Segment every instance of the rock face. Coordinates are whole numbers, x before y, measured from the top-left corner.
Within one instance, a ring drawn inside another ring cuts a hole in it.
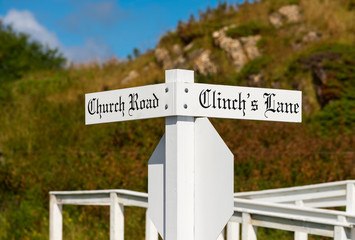
[[[133,70],[123,79],[122,79],[121,83],[124,84],[131,82],[132,80],[138,77],[139,77],[139,73],[137,71]]]
[[[295,23],[300,21],[302,17],[300,10],[300,7],[296,5],[287,5],[282,7],[275,12],[274,12],[269,15],[269,20],[272,25],[277,28],[281,27],[283,24],[288,23]]]
[[[161,65],[163,69],[184,68],[188,67],[187,66],[187,61],[182,54],[182,51],[179,45],[175,43],[172,50],[175,56],[175,58],[173,61],[170,55],[168,50],[165,48],[156,48],[155,51],[155,56],[157,61],[159,65]]]
[[[168,69],[172,68],[173,65],[169,54],[168,50],[164,48],[156,48],[155,51],[155,56],[157,61],[163,68],[164,69]]]
[[[183,49],[177,44],[173,45],[172,50],[172,55],[170,55],[169,51],[165,48],[160,47],[156,48],[155,52],[155,56],[157,61],[159,65],[161,65],[163,69],[184,68],[188,68],[191,63],[194,70],[205,76],[211,73],[213,74],[217,73],[217,68],[215,64],[211,60],[211,50],[198,49],[191,52],[186,55],[183,53],[192,48],[193,44],[192,42]]]
[[[305,35],[303,36],[302,41],[304,43],[310,43],[315,42],[320,40],[322,36],[322,34],[314,31],[311,31],[309,32]]]
[[[274,12],[269,15],[269,20],[272,25],[277,28],[281,27],[282,26],[284,21],[280,13],[276,12]]]
[[[299,22],[301,19],[300,7],[296,5],[286,5],[288,6],[284,6],[279,9],[278,12],[285,17],[288,23],[292,23]]]
[[[341,58],[341,54],[337,53],[329,52],[325,52],[321,53],[317,53],[305,58],[300,61],[303,66],[307,69],[311,70],[312,75],[318,100],[321,106],[323,107],[331,101],[334,100],[339,99],[341,90],[340,90],[343,86],[338,83],[340,82],[335,81],[333,77],[331,71],[327,72],[328,70],[324,68],[323,63],[324,61],[328,61],[333,62],[337,61]]]
[[[260,53],[257,47],[257,43],[261,38],[261,36],[259,35],[254,35],[256,36],[251,36],[239,38],[242,43],[245,51],[249,59],[251,60],[255,58],[260,56]]]
[[[211,52],[210,50],[205,50],[194,60],[194,64],[193,68],[200,73],[205,76],[211,73],[213,74],[217,73],[217,68],[212,62],[210,58]]]
[[[236,71],[240,71],[243,67],[248,61],[260,56],[260,53],[256,45],[257,41],[261,39],[260,35],[251,36],[243,37],[239,39],[235,39],[231,38],[226,35],[226,31],[231,27],[225,27],[213,33],[212,37],[213,37],[215,44],[224,50],[232,61],[232,63],[236,69]]]

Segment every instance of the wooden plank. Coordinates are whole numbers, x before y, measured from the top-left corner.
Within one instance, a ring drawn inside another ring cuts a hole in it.
[[[50,228],[49,230],[50,240],[62,240],[63,219],[62,212],[62,205],[58,204],[57,200],[55,195],[50,195],[50,217],[49,215]]]
[[[116,193],[111,193],[110,196],[110,240],[124,240],[124,206],[118,202],[118,198]]]
[[[297,220],[288,219],[261,215],[256,214],[252,214],[252,221],[251,219],[252,224],[259,227],[263,227],[295,232],[302,232],[310,234],[331,237],[333,237],[334,229],[332,225],[321,224]]]
[[[110,194],[84,194],[80,195],[76,194],[74,195],[57,195],[57,201],[59,204],[68,205],[98,205],[109,206],[110,204]]]

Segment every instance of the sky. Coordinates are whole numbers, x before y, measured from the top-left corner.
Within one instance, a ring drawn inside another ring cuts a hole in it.
[[[142,52],[155,47],[161,36],[169,30],[174,30],[179,20],[187,21],[192,13],[197,18],[199,10],[205,10],[207,6],[216,7],[219,0],[181,0],[177,1],[167,0],[123,0],[119,1],[109,0],[0,0],[0,20],[5,24],[11,24],[15,31],[27,33],[32,39],[52,48],[57,48],[68,59],[75,62],[104,61],[112,57],[124,60],[128,54],[132,54],[134,48],[138,48]],[[236,4],[237,0],[227,0],[231,4]]]

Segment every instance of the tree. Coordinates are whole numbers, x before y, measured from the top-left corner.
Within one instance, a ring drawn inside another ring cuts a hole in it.
[[[8,81],[20,78],[27,72],[48,69],[60,69],[64,64],[66,60],[58,51],[57,49],[50,49],[49,47],[45,47],[38,42],[29,40],[29,36],[23,33],[18,33],[14,32],[11,26],[5,26],[0,20],[0,82]]]
[[[138,48],[134,48],[133,51],[134,58],[136,58],[140,56],[140,52]]]

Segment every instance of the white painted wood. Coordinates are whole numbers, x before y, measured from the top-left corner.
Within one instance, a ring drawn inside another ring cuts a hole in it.
[[[236,198],[234,201],[234,212],[229,224],[234,223],[238,224],[243,222],[242,217],[243,213],[251,214],[253,218],[249,219],[254,227],[263,227],[279,229],[288,231],[299,232],[329,237],[334,237],[348,239],[355,239],[351,232],[352,226],[355,226],[355,214],[349,212],[345,212],[332,210],[319,209],[275,203],[261,202],[253,200],[241,199]],[[61,213],[62,205],[57,203],[59,198],[68,200],[67,203],[70,204],[70,197],[74,198],[76,204],[80,204],[79,198],[87,198],[91,201],[93,196],[102,195],[106,197],[110,197],[111,204],[111,193],[117,194],[117,202],[121,204],[122,218],[123,216],[123,205],[130,206],[147,207],[147,194],[124,190],[95,190],[93,191],[76,191],[50,192],[50,240],[62,239],[62,217]],[[355,181],[348,181],[328,184],[333,187],[337,185],[341,185],[347,187],[349,182],[354,185]],[[227,226],[227,239],[229,240],[229,229]],[[83,199],[83,204],[88,204],[88,200]],[[352,189],[347,190],[348,195]],[[54,234],[55,231],[59,234]]]
[[[350,227],[355,221],[354,215],[350,215],[344,212],[340,211],[329,210],[321,209],[316,209],[305,207],[295,207],[291,205],[272,203],[259,202],[254,200],[239,199],[235,198],[234,203],[234,211],[238,212],[254,214],[287,219],[301,220],[300,221],[317,223],[334,226],[335,225],[346,227]],[[347,218],[348,222],[341,222],[338,220],[338,216],[343,216]]]
[[[294,232],[305,232],[309,234],[330,237],[334,237],[334,225],[329,225],[311,222],[300,219],[284,218],[280,218],[272,216],[264,215],[253,214],[253,226],[269,228],[282,230]]]
[[[273,202],[294,204],[293,203],[298,200],[302,200],[305,206],[313,206],[326,207],[333,206],[332,204],[339,206],[343,206],[340,204],[344,204],[346,196],[346,183],[342,183],[344,184],[334,186],[325,184],[312,185],[312,189],[308,186],[279,189],[267,190],[254,192],[236,193],[235,192],[234,196],[239,198],[252,199],[260,201]]]
[[[342,226],[335,226],[334,229],[334,240],[352,240],[351,237],[350,229],[345,228]],[[341,222],[346,222],[346,218],[343,216],[338,216],[338,220]]]
[[[350,213],[355,215],[355,183],[347,183],[347,187],[346,200],[346,212]]]
[[[308,238],[308,234],[304,232],[300,232],[298,231],[294,233],[294,239],[297,240],[307,240]],[[295,200],[295,205],[298,206],[302,206],[300,207],[304,206],[304,204],[302,200],[297,200],[296,202]]]
[[[194,214],[194,166],[194,117],[188,117],[174,116],[176,117],[166,117],[165,137],[166,137],[165,153],[166,155],[164,180],[165,184],[165,217],[164,221],[165,225],[164,240],[194,240],[194,231],[195,227]],[[193,71],[183,70],[168,70],[166,73],[166,83],[177,82],[187,82],[194,83]],[[176,93],[174,97],[179,94],[183,94],[184,92]]]
[[[50,195],[50,214],[49,218],[50,224],[49,222],[50,228],[50,240],[62,240],[63,217],[62,214],[62,205],[58,204],[55,195]]]
[[[156,84],[145,86],[130,88],[85,94],[85,125],[113,122],[159,117],[170,116],[174,115],[173,108],[164,107],[172,101],[171,93],[173,95],[173,91],[168,92],[164,89],[168,87],[172,88],[172,84]]]
[[[225,229],[222,230],[222,231],[218,236],[217,240],[225,240]]]
[[[349,182],[348,184],[347,182],[347,186],[346,203],[346,211],[347,213],[355,215],[355,183],[351,182]],[[351,230],[351,239],[355,239],[355,228],[354,226]]]
[[[148,212],[146,212],[146,223],[145,236],[145,240],[158,240],[158,232],[150,218],[148,214]]]
[[[257,238],[257,231],[256,227],[253,226],[251,220],[251,215],[248,213],[244,213],[243,211],[242,216],[242,240],[256,240]]]
[[[302,91],[245,87],[229,86],[206,84],[186,84],[186,81],[171,81],[164,84],[159,84],[130,88],[85,94],[85,122],[87,125],[149,118],[175,116],[204,117],[211,117],[239,119],[291,122],[302,122]],[[190,70],[179,70],[175,69],[166,71],[175,71],[181,76]],[[180,94],[180,89],[189,88],[188,95]],[[172,90],[166,91],[167,87]]]
[[[157,229],[161,236],[164,236],[164,213],[165,183],[164,179],[165,167],[165,134],[164,134],[149,160],[148,163],[148,190],[149,194],[148,199],[149,197],[148,206],[148,213],[147,213]]]
[[[201,84],[184,84],[183,88],[189,88],[189,93],[184,99],[189,106],[188,108],[184,108],[177,104],[176,114],[183,116],[208,117],[221,118],[242,119],[272,121],[295,122],[302,122],[302,91],[271,89],[246,87],[228,86],[223,85]],[[286,110],[286,104],[289,108]]]
[[[195,123],[195,211],[195,239],[202,240],[215,240],[221,232],[228,222],[233,213],[233,200],[234,176],[233,172],[234,168],[233,154],[229,149],[210,122],[207,118],[196,118]]]
[[[240,238],[240,224],[237,222],[229,221],[227,225],[227,240],[239,240]]]
[[[124,206],[118,202],[118,197],[116,193],[110,193],[111,204],[110,207],[110,240],[124,240]]]
[[[65,205],[65,204],[74,205],[98,205],[109,206],[110,204],[110,195],[109,193],[103,194],[98,194],[84,194],[80,195],[74,194],[76,195],[57,195],[57,199],[58,203]]]

